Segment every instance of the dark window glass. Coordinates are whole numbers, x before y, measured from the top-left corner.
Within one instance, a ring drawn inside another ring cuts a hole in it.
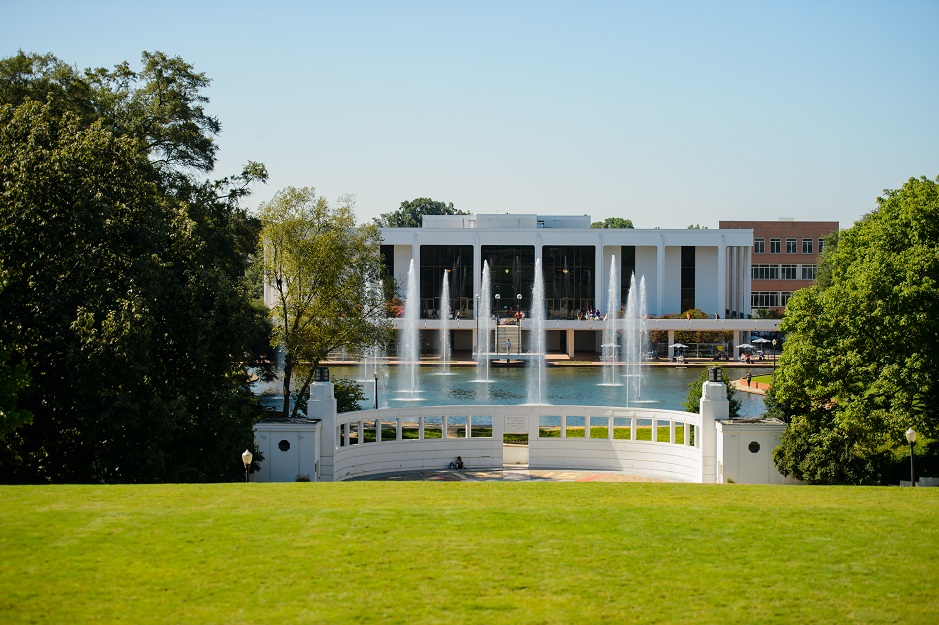
[[[421,316],[425,318],[433,316],[435,310],[439,315],[444,306],[441,300],[445,274],[449,280],[449,307],[451,312],[462,311],[463,317],[472,317],[473,300],[473,247],[469,245],[458,246],[454,245],[422,245],[420,252],[420,282]]]
[[[545,313],[553,319],[575,319],[579,310],[587,310],[595,308],[594,295],[595,260],[595,246],[543,246],[542,251],[542,265],[545,289]],[[484,257],[488,246],[483,246]]]

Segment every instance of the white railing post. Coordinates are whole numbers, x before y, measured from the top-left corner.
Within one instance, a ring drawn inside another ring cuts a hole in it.
[[[717,444],[716,421],[720,419],[727,419],[729,415],[729,405],[725,386],[722,382],[714,381],[705,381],[702,386],[702,393],[699,407],[701,420],[702,483],[715,483],[717,479]]]
[[[317,479],[323,481],[334,481],[333,469],[338,445],[337,434],[337,406],[334,394],[334,387],[328,376],[328,370],[323,374],[317,371],[317,381],[313,382],[311,386],[307,409],[307,418],[320,420],[322,424],[322,435],[319,453],[319,475]]]

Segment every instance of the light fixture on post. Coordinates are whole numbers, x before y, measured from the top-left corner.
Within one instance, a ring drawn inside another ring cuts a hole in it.
[[[906,438],[910,447],[910,458],[911,480],[911,486],[915,487],[916,482],[914,462],[913,448],[917,438],[917,434],[911,426],[905,433]]]
[[[476,292],[475,296],[475,300],[474,315],[476,319],[476,353],[478,359],[479,351],[479,310],[480,294]]]
[[[777,341],[775,338],[772,340],[773,350],[773,365],[775,371],[776,363],[776,349]]]
[[[723,382],[722,373],[722,367],[709,367],[708,370],[708,382]]]
[[[377,369],[374,373],[374,387],[375,407],[376,411],[379,407],[379,401],[378,378]]]
[[[494,340],[495,342],[495,351],[498,352],[499,350],[498,346],[499,344],[499,325],[501,318],[501,313],[500,302],[501,296],[498,292],[495,295],[497,313],[496,314],[496,324]]]
[[[517,302],[516,310],[517,314],[518,340],[517,353],[521,355],[521,346],[522,340],[521,323],[523,315],[521,308],[522,294],[518,293],[516,296]]]
[[[253,460],[253,455],[250,451],[246,449],[241,456],[242,460],[245,470],[245,482],[248,483],[249,468]]]

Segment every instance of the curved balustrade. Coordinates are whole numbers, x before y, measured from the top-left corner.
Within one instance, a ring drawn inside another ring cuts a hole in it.
[[[701,418],[698,414],[666,410],[616,407],[535,405],[513,406],[495,405],[460,405],[411,408],[392,408],[336,414],[332,469],[334,480],[391,472],[445,468],[460,455],[467,468],[502,468],[504,455],[503,445],[506,433],[527,436],[529,467],[533,469],[567,468],[623,471],[673,481],[700,482],[702,474]]]

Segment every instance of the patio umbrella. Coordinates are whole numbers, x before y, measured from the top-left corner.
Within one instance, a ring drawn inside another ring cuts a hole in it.
[[[752,343],[758,343],[760,344],[771,343],[772,341],[761,337],[757,337],[755,338],[751,338]]]
[[[673,348],[686,349],[689,347],[687,345],[680,343],[676,343],[668,346],[669,348]]]
[[[738,349],[754,349],[754,346],[748,343],[744,343],[737,346]]]

